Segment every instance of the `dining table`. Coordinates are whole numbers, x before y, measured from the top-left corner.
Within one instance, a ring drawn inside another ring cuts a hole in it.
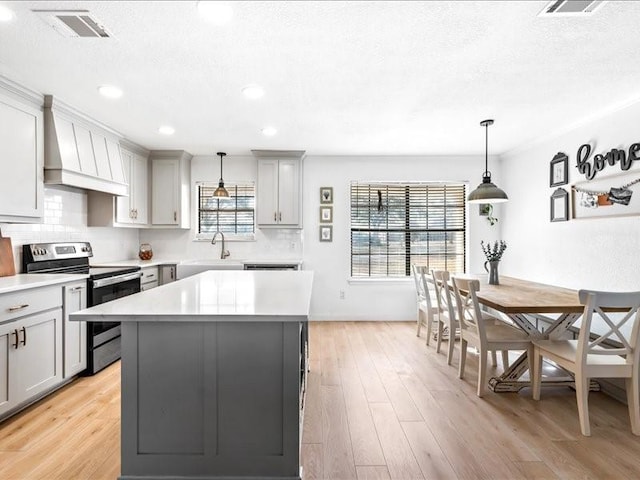
[[[533,339],[561,339],[574,334],[569,330],[584,312],[584,305],[580,303],[577,290],[560,287],[507,276],[501,276],[497,285],[489,284],[486,275],[470,275],[466,274],[462,277],[478,279],[481,287],[477,293],[478,302],[484,307],[499,313],[507,322],[515,325],[524,331]],[[525,350],[518,358],[507,367],[501,375],[490,378],[488,387],[495,392],[516,392],[531,385],[526,375],[529,369],[528,355]],[[573,386],[574,379],[567,371],[565,375],[543,377],[542,386]],[[598,391],[599,385],[593,380],[590,389]]]

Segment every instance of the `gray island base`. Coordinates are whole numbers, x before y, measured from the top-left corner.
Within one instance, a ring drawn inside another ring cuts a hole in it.
[[[122,321],[122,454],[121,479],[300,479],[300,416],[305,367],[305,336],[313,272],[211,271],[154,289],[78,312],[73,320]]]

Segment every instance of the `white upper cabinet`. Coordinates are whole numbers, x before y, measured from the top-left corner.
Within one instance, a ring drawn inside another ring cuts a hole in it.
[[[190,161],[192,157],[189,153],[182,151],[152,151],[150,155],[151,177],[151,226],[165,227],[190,228]]]
[[[147,156],[123,148],[122,151],[123,166],[125,169],[129,186],[129,197],[116,197],[116,219],[118,223],[126,223],[140,225],[145,225],[149,223],[148,214],[148,160]]]
[[[117,163],[124,172],[122,181],[128,185],[128,196],[115,196],[101,192],[89,191],[88,196],[88,226],[142,227],[146,227],[149,223],[149,182],[148,151],[124,139],[121,147],[116,144],[118,155],[121,156],[121,161]],[[107,140],[105,143],[107,152],[114,148]]]
[[[40,222],[43,214],[43,176],[42,172],[43,160],[43,115],[41,106],[42,98],[34,94],[21,92],[17,86],[0,80],[0,152],[0,168],[3,173],[0,177],[0,222]]]
[[[302,207],[302,159],[305,151],[281,151],[251,150],[258,160],[257,205],[257,222],[259,227],[302,228]]]
[[[119,195],[126,195],[128,189],[125,180],[119,144],[119,135],[107,127],[56,101],[50,95],[46,95],[44,113],[45,144],[44,175],[45,183],[67,185],[85,189]]]

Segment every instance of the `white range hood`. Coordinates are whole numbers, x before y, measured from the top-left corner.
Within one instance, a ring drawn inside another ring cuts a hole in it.
[[[45,149],[44,176],[44,183],[71,186],[84,189],[98,191],[120,196],[127,196],[129,190],[124,173],[119,142],[121,135],[57,101],[50,95],[45,95],[44,114]]]

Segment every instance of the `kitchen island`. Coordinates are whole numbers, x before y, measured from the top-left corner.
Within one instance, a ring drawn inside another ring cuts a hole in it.
[[[224,271],[206,272],[169,284],[81,311],[72,316],[72,320],[122,322],[122,453],[121,479],[214,478],[244,478],[299,479],[300,418],[305,368],[304,326],[308,319],[313,273],[305,271]]]

